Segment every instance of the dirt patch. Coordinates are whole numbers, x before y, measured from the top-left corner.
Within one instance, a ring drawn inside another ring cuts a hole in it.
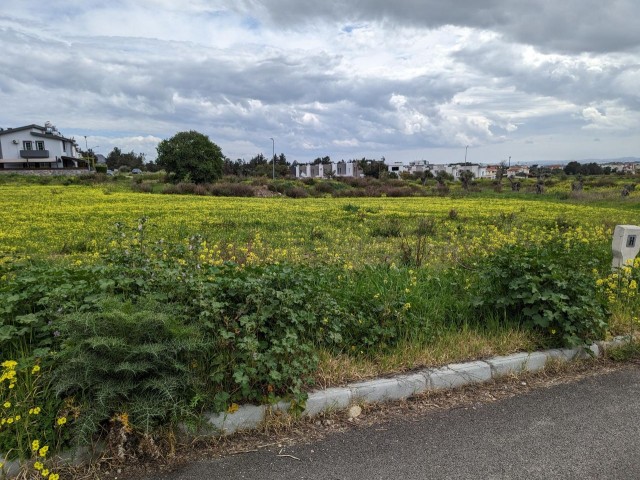
[[[254,189],[254,196],[257,197],[264,198],[273,197],[277,197],[282,196],[280,193],[271,191],[265,186],[261,186]]]

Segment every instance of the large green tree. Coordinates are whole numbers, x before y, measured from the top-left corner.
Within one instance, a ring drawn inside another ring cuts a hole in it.
[[[179,132],[168,140],[164,140],[157,146],[157,164],[163,168],[178,181],[190,180],[195,183],[204,183],[213,181],[221,177],[223,168],[224,157],[219,146],[214,143],[205,135],[193,130],[186,132]]]

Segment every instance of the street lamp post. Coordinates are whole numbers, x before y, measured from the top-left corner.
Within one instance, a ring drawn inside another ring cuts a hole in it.
[[[465,165],[467,162],[467,153],[469,146],[467,145],[465,149]]]
[[[272,155],[273,173],[273,178],[275,181],[275,142],[274,138],[270,138],[272,137],[269,138],[272,140]]]
[[[95,154],[94,150],[100,146],[92,146],[90,152],[91,150],[92,155],[87,157],[88,159],[88,163],[90,171],[92,170],[95,171]],[[86,155],[89,155],[89,149],[87,149]]]

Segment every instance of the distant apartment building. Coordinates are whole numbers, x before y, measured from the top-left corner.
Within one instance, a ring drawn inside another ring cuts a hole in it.
[[[340,162],[329,163],[307,164],[298,164],[293,167],[293,173],[296,178],[324,178],[332,176],[339,177],[358,177],[362,176],[362,171],[357,161],[338,161]]]

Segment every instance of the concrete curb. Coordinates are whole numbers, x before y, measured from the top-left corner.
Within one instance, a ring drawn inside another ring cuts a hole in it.
[[[549,360],[565,362],[601,356],[608,349],[626,344],[631,340],[627,337],[617,337],[610,341],[596,343],[586,348],[558,349],[496,357],[481,361],[453,364],[434,369],[425,369],[413,373],[349,384],[345,387],[314,391],[310,393],[302,415],[312,417],[324,412],[343,410],[354,404],[382,402],[406,399],[422,392],[456,388],[476,383],[481,383],[504,376],[528,372],[537,372],[544,369]],[[256,428],[267,419],[269,412],[286,412],[290,405],[285,402],[281,402],[274,406],[243,405],[234,413],[222,413],[208,416],[207,420],[212,428],[225,436],[241,430]]]

